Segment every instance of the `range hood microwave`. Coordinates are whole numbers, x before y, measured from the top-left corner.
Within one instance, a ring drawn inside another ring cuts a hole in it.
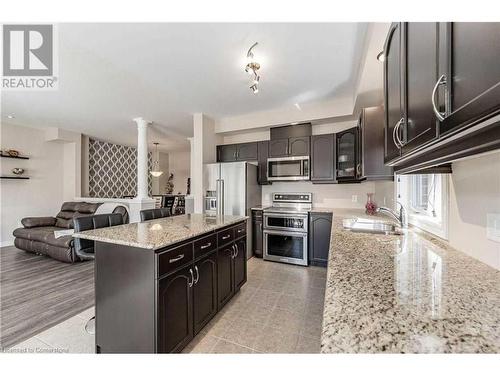
[[[291,181],[310,180],[310,169],[309,156],[289,156],[291,157],[269,158],[267,159],[268,169],[267,167],[268,179],[270,181]]]

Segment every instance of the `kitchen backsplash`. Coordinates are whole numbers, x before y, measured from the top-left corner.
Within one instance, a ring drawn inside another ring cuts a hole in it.
[[[367,193],[374,193],[375,201],[379,206],[383,206],[392,207],[394,200],[394,183],[391,181],[373,181],[354,184],[313,184],[310,182],[303,181],[299,182],[275,182],[271,185],[262,186],[262,205],[270,205],[272,200],[271,194],[275,192],[313,192],[313,206],[318,207],[349,208],[364,208],[367,197]],[[353,195],[357,201],[353,203]]]

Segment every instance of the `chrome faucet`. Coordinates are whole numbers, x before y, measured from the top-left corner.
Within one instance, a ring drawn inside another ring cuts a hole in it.
[[[401,206],[398,214],[394,211],[390,209],[385,207],[381,207],[377,208],[376,212],[379,213],[383,213],[395,219],[399,224],[401,228],[408,228],[408,219],[406,211],[403,205],[398,201],[397,203]]]

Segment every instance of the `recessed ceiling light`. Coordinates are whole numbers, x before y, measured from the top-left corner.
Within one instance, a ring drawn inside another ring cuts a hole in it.
[[[294,105],[298,110],[302,110],[300,105],[298,104],[300,103],[295,103]]]
[[[377,60],[381,62],[385,61],[385,58],[384,51],[381,51],[377,56]]]
[[[15,118],[14,114],[11,114],[6,116],[10,119],[14,119]]]
[[[289,124],[293,125],[297,125],[299,123],[297,122],[292,122]]]

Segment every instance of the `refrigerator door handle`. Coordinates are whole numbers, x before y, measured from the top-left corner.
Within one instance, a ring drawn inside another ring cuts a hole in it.
[[[225,190],[224,187],[224,181],[222,178],[220,181],[220,199],[219,203],[220,211],[219,215],[224,215],[225,210],[224,203]]]

